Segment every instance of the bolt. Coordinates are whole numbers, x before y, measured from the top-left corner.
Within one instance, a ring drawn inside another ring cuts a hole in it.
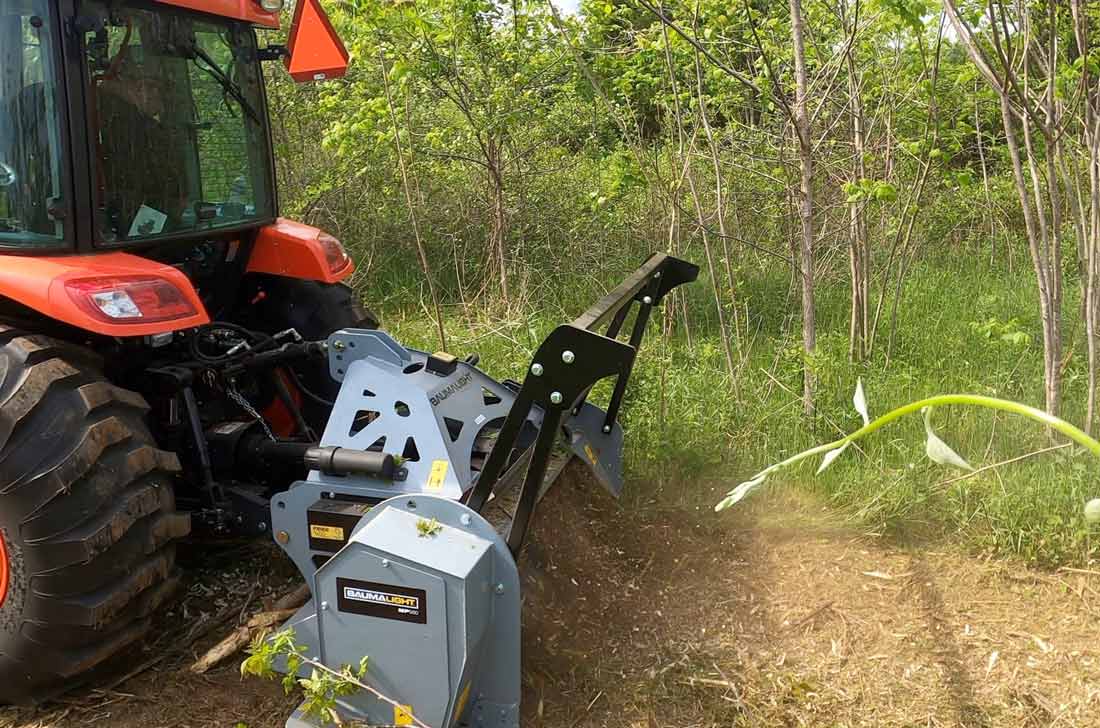
[[[331,346],[338,351],[342,351],[346,349],[346,343],[340,340],[335,340]]]
[[[561,392],[555,391],[550,394],[550,399],[551,403],[556,404],[560,404],[563,399]]]
[[[604,425],[602,428],[602,432],[605,434],[610,434],[612,427],[609,425]]]
[[[658,279],[661,277],[661,273],[662,272],[658,271],[654,273],[654,279]]]
[[[472,523],[472,517],[468,514],[462,514],[460,518],[461,525],[468,526]]]
[[[266,522],[261,521],[257,525],[258,529],[261,533],[266,531],[268,526],[267,526]]]
[[[532,365],[530,371],[535,376],[540,376],[543,374],[544,370],[543,366],[537,362]]]
[[[653,301],[652,297],[647,295],[643,297],[643,303],[646,305],[650,305],[654,302]]]
[[[276,535],[276,541],[280,544],[285,545],[289,543],[291,539],[290,534],[284,530],[280,530]]]
[[[561,356],[563,362],[567,364],[572,364],[575,360],[575,354],[569,350],[564,350]]]
[[[390,561],[387,559],[382,559],[381,564],[382,568],[388,568],[390,565]]]
[[[322,601],[320,605],[321,612],[322,611],[326,611],[329,609],[329,605],[327,601]]]
[[[498,583],[495,588],[495,592],[499,595],[504,593],[505,589],[504,585],[502,583]]]

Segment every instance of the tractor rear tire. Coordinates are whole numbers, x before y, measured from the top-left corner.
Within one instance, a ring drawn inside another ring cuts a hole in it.
[[[144,418],[149,407],[140,395],[115,386],[104,377],[98,359],[89,351],[57,340],[0,326],[0,703],[23,703],[39,700],[72,686],[73,680],[142,637],[149,630],[152,614],[178,585],[174,542],[190,531],[189,515],[176,513],[173,482],[180,467],[176,455],[157,449]]]

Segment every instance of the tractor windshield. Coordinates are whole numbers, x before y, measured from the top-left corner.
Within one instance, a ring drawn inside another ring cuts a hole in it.
[[[51,18],[46,0],[13,0],[0,2],[0,248],[56,247],[62,239],[64,211],[61,189],[60,141],[54,43]]]
[[[196,16],[164,8],[155,11],[122,6],[90,3],[96,27],[86,33],[92,125],[96,132],[94,155],[97,234],[101,243],[110,244],[239,225],[273,216],[272,184],[260,73],[253,30],[244,23]]]

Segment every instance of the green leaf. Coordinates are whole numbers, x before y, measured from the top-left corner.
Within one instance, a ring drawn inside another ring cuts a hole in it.
[[[877,201],[891,202],[897,199],[897,191],[894,185],[888,183],[880,182],[875,185],[874,192],[874,196]]]
[[[439,533],[443,527],[439,522],[437,518],[434,517],[430,519],[418,519],[416,526],[418,532],[418,536],[422,538],[432,537]]]

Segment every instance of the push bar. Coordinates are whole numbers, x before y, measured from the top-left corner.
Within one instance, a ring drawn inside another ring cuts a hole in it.
[[[532,407],[538,405],[545,414],[526,465],[518,503],[506,539],[511,552],[517,556],[524,542],[550,458],[564,418],[578,412],[592,387],[600,380],[615,375],[617,379],[604,420],[603,431],[609,434],[616,423],[627,385],[652,309],[675,287],[696,280],[698,273],[697,265],[660,253],[654,253],[636,271],[572,322],[557,326],[537,349],[516,398],[467,502],[474,511],[481,512],[506,470]],[[617,338],[635,302],[638,306],[628,343]],[[608,323],[603,335],[595,330]]]

